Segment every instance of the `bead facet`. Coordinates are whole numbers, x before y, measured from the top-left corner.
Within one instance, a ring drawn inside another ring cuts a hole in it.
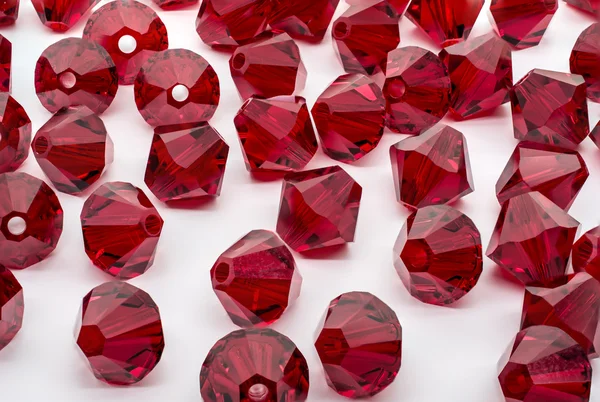
[[[0,266],[0,350],[4,349],[14,338],[20,330],[22,326],[24,311],[24,302],[23,289],[18,281],[8,269],[1,265]]]
[[[578,74],[583,76],[587,85],[587,95],[589,99],[595,102],[600,102],[600,21],[591,25],[581,33],[575,44],[570,57],[570,69],[572,73]]]
[[[21,166],[28,156],[31,138],[32,128],[31,121],[24,109],[14,98],[7,93],[0,93],[0,131],[2,134],[0,136],[0,173],[12,172]]]
[[[0,92],[11,92],[11,81],[12,59],[12,43],[7,39],[0,34]],[[0,8],[1,8],[3,4],[0,4]],[[0,24],[1,27],[1,21]]]
[[[33,5],[39,18],[44,25],[56,32],[61,33],[68,31],[101,0],[32,0]]]
[[[600,227],[595,227],[584,234],[574,243],[572,254],[572,263],[575,272],[586,272],[595,278],[600,281]]]
[[[293,38],[309,42],[316,43],[322,41],[340,0],[312,0],[307,2],[306,0],[287,0],[285,1],[275,1],[269,19],[269,24],[273,29],[287,32]]]

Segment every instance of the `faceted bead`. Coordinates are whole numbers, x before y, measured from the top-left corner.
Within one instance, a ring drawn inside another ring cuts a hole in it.
[[[357,183],[338,165],[325,168],[287,174],[284,180],[277,226],[277,232],[288,245],[296,251],[301,252],[353,242],[362,193],[362,187]]]
[[[197,4],[200,0],[153,0],[155,4],[159,6],[164,10],[176,10],[191,7]]]
[[[405,286],[414,297],[425,303],[442,306],[452,304],[466,295],[477,283],[482,272],[482,250],[480,233],[471,219],[457,210],[445,205],[437,205],[423,208],[412,213],[403,227],[394,247],[394,264],[397,272]]]
[[[507,402],[589,402],[591,388],[592,370],[589,360],[583,348],[567,334],[558,328],[547,326],[536,326],[520,331],[499,362],[499,382]]]
[[[152,9],[137,1],[131,0],[116,0],[108,3],[94,12],[86,24],[83,34],[83,38],[97,42],[105,48],[113,59],[118,72],[120,84],[132,85],[141,67],[155,52],[164,50],[168,48],[168,37],[166,27],[160,18]]]
[[[157,53],[145,62],[136,79],[134,88],[137,107],[145,121],[152,126],[160,126],[199,123],[209,120],[215,114],[220,98],[220,89],[219,80],[213,67],[201,56],[191,51],[184,49],[170,49]]]
[[[558,7],[558,0],[492,0],[490,8],[492,26],[498,35],[517,50],[533,47],[539,44]]]
[[[125,282],[116,281],[103,284],[94,288],[84,297],[78,320],[75,336],[77,344],[87,359],[94,375],[98,379],[112,385],[132,385],[144,379],[159,363],[165,346],[160,313],[158,307],[152,298],[144,291]]]
[[[386,79],[383,92],[387,102],[386,116],[388,128],[393,131],[405,134],[419,134],[439,122],[446,114],[450,106],[451,88],[451,81],[446,67],[438,56],[427,50],[413,46],[409,46],[389,52],[386,70]]]
[[[19,8],[20,0],[5,0],[0,3],[0,26],[7,26],[11,25],[15,23],[18,17]]]
[[[223,253],[219,257],[211,269],[211,278],[213,289],[233,322],[242,327],[261,326],[267,326],[279,319],[288,306],[298,298],[301,288],[302,278],[296,267],[294,258],[286,246],[275,233],[265,230],[254,230],[244,236]]]
[[[379,86],[369,77],[358,74],[342,75],[328,87],[319,97],[311,111],[324,153],[333,159],[348,163],[356,162],[374,149],[379,143],[382,137],[385,123],[385,99]]]
[[[157,198],[164,202],[187,200],[196,200],[208,196],[219,196],[229,151],[229,147],[215,129],[208,124],[196,126],[171,126],[156,128],[146,169],[145,180],[148,187]]]
[[[114,148],[113,144],[100,117],[84,106],[75,106],[61,109],[45,124],[38,131],[32,143],[32,149],[35,157],[43,171],[59,191],[70,194],[79,194],[87,189],[98,180],[107,166],[112,163]]]
[[[307,75],[305,67],[301,59],[299,48],[291,37],[286,32],[276,36],[252,43],[238,48],[233,54],[229,62],[232,77],[242,98],[246,99],[254,96],[264,98],[269,98],[282,95],[291,95],[302,91],[305,86]]]
[[[92,262],[101,270],[119,279],[128,279],[136,277],[144,273],[153,264],[155,251],[163,226],[162,218],[142,190],[128,183],[118,182],[110,182],[104,184],[95,190],[86,201],[80,216],[86,253]]]
[[[200,388],[202,399],[206,402],[259,402],[298,402],[307,400],[309,388],[309,372],[308,365],[302,353],[289,338],[271,329],[257,329],[237,330],[220,339],[210,350],[200,372]]]
[[[62,33],[67,31],[73,27],[77,22],[95,6],[101,0],[32,0],[33,5],[39,18],[44,25],[56,32]]]
[[[322,41],[340,0],[312,0],[308,2],[305,0],[275,0],[272,12],[269,18],[269,24],[273,29],[287,32],[293,38],[309,42],[316,43]]]
[[[588,98],[595,102],[600,102],[600,21],[593,24],[583,31],[575,44],[570,57],[570,69],[572,73],[578,74],[583,76],[587,85],[587,94]]]
[[[533,191],[537,191],[563,209],[568,210],[589,176],[589,172],[583,159],[577,151],[546,145],[525,142],[521,142],[517,146],[496,185],[496,194],[500,204],[517,195]]]
[[[600,12],[600,0],[565,0],[569,5],[577,8],[581,10],[589,12],[589,13],[598,15]]]
[[[73,105],[85,105],[94,112],[100,114],[108,108],[116,96],[118,85],[118,79],[117,70],[110,56],[103,47],[96,43],[84,39],[74,38],[65,38],[51,45],[43,52],[37,62],[35,72],[35,86],[36,92],[43,106],[53,114],[62,108]]]
[[[596,227],[587,232],[576,241],[573,247],[572,256],[572,263],[575,272],[586,272],[598,280],[600,280],[600,227]]]
[[[409,0],[387,0],[387,3],[393,7],[399,16],[403,15],[408,5]],[[347,3],[351,5],[356,5],[361,6],[373,4],[375,0],[346,0],[346,4]]]
[[[449,47],[440,52],[440,57],[448,69],[452,87],[452,94],[450,111],[457,117],[463,119],[477,117],[496,108],[509,101],[509,93],[513,84],[512,60],[510,47],[493,33],[489,33]]]
[[[346,72],[372,75],[381,73],[385,67],[388,53],[396,48],[400,42],[399,23],[400,17],[393,6],[386,1],[351,7],[342,16],[335,21],[332,30],[332,34],[337,51]]]
[[[566,275],[570,254],[579,229],[579,223],[564,211],[538,192],[530,192],[513,197],[506,201],[503,205],[488,247],[487,256],[527,286],[538,286],[549,287],[565,283],[567,279]]]
[[[262,99],[252,98],[246,101],[236,116],[234,120],[244,155],[247,170],[252,173],[265,172],[288,172],[301,170],[306,166],[316,153],[318,145],[314,130],[305,99],[300,97],[279,97],[270,99]]]
[[[390,152],[397,200],[408,208],[421,208],[430,205],[451,203],[474,191],[474,187],[466,141],[463,134],[449,126],[439,125],[418,136],[407,138],[390,147]]]
[[[582,76],[543,70],[535,69],[530,72],[514,86],[511,96],[514,135],[516,139],[560,146],[567,148],[574,148],[588,136],[589,130],[588,110],[586,96],[586,84]]]
[[[0,350],[4,349],[14,338],[20,330],[22,326],[24,311],[24,300],[22,287],[11,271],[0,264]]]
[[[11,76],[12,54],[12,46],[11,42],[7,39],[0,35],[0,92],[11,92]],[[0,8],[2,5],[0,2]]]
[[[600,120],[595,127],[591,132],[590,134],[590,138],[599,149],[600,147]]]
[[[16,170],[28,158],[32,128],[30,119],[21,105],[11,96],[7,93],[0,93],[0,134],[0,168],[0,173],[10,172]]]
[[[56,247],[63,230],[63,211],[59,201],[52,189],[44,182],[25,173],[14,172],[0,174],[0,238],[0,264],[10,269],[24,269],[45,259]]]

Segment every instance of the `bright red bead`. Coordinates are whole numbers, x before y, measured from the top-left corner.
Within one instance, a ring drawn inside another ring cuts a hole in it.
[[[311,111],[324,152],[333,159],[348,163],[356,162],[374,149],[379,143],[382,137],[385,123],[385,100],[381,89],[373,80],[366,76],[358,74],[342,75],[335,81],[320,95]]]
[[[22,326],[24,311],[24,300],[22,287],[18,281],[8,269],[0,264],[0,350],[6,347],[14,338],[20,330]]]
[[[488,247],[487,256],[526,285],[550,287],[565,283],[567,279],[566,274],[571,251],[579,229],[579,223],[560,208],[538,192],[530,192],[513,197],[506,201],[503,205]]]
[[[600,102],[600,21],[590,26],[582,32],[574,46],[570,58],[570,69],[572,73],[578,74],[583,76],[587,85],[587,92],[588,98],[595,102]]]
[[[576,241],[573,247],[572,256],[572,263],[575,272],[586,272],[598,280],[600,280],[600,227],[595,227],[587,232]]]
[[[565,0],[568,4],[581,10],[589,12],[589,13],[599,15],[600,11],[600,0]]]
[[[213,67],[201,56],[191,51],[184,49],[170,49],[157,53],[144,63],[135,81],[134,89],[137,108],[146,122],[152,126],[159,126],[200,123],[208,120],[215,114],[220,98],[220,89],[219,80]]]
[[[39,18],[44,25],[56,32],[62,33],[70,29],[101,0],[32,0],[33,5]]]
[[[200,0],[153,0],[155,4],[159,6],[164,10],[175,10],[190,7],[196,5]]]
[[[357,183],[339,166],[333,166],[309,171],[287,174],[284,179],[277,226],[277,232],[286,243],[294,250],[301,252],[353,242],[362,193],[362,187]]]
[[[99,115],[106,110],[115,98],[118,88],[118,77],[116,68],[110,56],[103,47],[96,43],[84,39],[74,38],[65,38],[48,47],[38,59],[35,70],[35,86],[36,92],[43,106],[53,114],[62,108],[74,105],[84,105]]]
[[[387,0],[387,3],[393,7],[399,16],[403,15],[407,7],[410,0]],[[353,5],[357,5],[362,6],[372,4],[374,3],[374,0],[346,0],[346,3]]]
[[[63,211],[59,201],[52,189],[44,182],[25,173],[14,172],[0,174],[0,238],[0,264],[10,269],[24,269],[45,259],[56,247],[63,230]]]
[[[246,101],[236,116],[234,120],[244,155],[247,170],[252,173],[269,172],[288,172],[301,170],[306,166],[316,153],[318,145],[314,130],[305,99],[300,97],[277,97],[269,99],[252,98]]]
[[[12,45],[10,41],[1,35],[0,36],[0,92],[11,92],[11,78],[12,56]],[[0,8],[2,5],[0,3]]]
[[[0,93],[0,131],[3,135],[0,135],[0,173],[10,172],[15,170],[28,158],[32,130],[31,121],[24,109],[14,98],[7,93]]]
[[[144,273],[153,264],[155,251],[159,240],[163,225],[162,218],[142,190],[128,183],[118,182],[110,182],[104,184],[95,190],[85,202],[80,216],[86,253],[92,262],[101,270],[119,279],[128,279],[136,277]]]
[[[171,126],[156,128],[146,168],[145,181],[148,187],[157,198],[164,202],[186,200],[196,200],[208,196],[219,196],[229,151],[229,147],[217,131],[207,123],[199,126],[188,127],[184,126]]]
[[[200,374],[200,391],[204,402],[256,402],[260,401],[271,402],[298,402],[307,400],[309,388],[309,372],[308,365],[303,355],[289,338],[271,329],[236,330],[218,341],[211,349],[204,362]]]
[[[77,344],[87,359],[94,375],[98,379],[112,385],[129,385],[137,383],[146,377],[160,361],[165,345],[159,308],[154,301],[146,292],[128,283],[116,281],[105,283],[92,289],[84,298],[78,318],[75,335]]]
[[[409,46],[389,52],[386,70],[386,79],[383,92],[387,102],[386,117],[386,124],[393,131],[405,134],[419,134],[439,122],[446,114],[450,106],[451,90],[451,83],[447,69],[438,56],[427,50],[413,46]]]
[[[16,21],[18,17],[20,2],[20,0],[4,0],[0,5],[0,26],[6,26],[13,25]]]
[[[340,0],[312,0],[308,2],[305,0],[286,0],[284,1],[274,1],[273,9],[269,17],[269,24],[274,29],[287,32],[293,38],[314,43],[320,42],[324,37],[327,29],[332,19]]]
[[[343,294],[332,301],[329,306],[323,326],[314,345],[324,368],[328,385],[341,395],[353,399],[375,396],[389,386],[397,376],[401,366],[402,350],[402,328],[394,311],[374,295],[364,292],[352,292]]]

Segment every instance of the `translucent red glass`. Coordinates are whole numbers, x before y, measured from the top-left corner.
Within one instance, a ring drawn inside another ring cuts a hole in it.
[[[101,0],[32,0],[32,3],[39,18],[44,25],[56,32],[62,33],[68,31],[96,5]]]
[[[306,0],[273,1],[273,9],[269,17],[269,24],[273,29],[287,32],[293,38],[314,43],[320,42],[323,38],[339,3],[339,0],[312,0],[307,2]]]
[[[583,76],[587,85],[587,92],[588,98],[595,102],[600,102],[600,21],[591,25],[582,32],[574,46],[570,58],[570,69],[572,73],[578,74]]]
[[[24,302],[23,289],[18,281],[8,269],[0,264],[0,350],[4,349],[14,338],[20,330],[22,326],[24,311]]]
[[[32,127],[30,119],[23,107],[11,96],[7,93],[0,93],[0,173],[4,173],[13,171],[20,167],[27,158],[29,154],[29,149],[31,138]]]

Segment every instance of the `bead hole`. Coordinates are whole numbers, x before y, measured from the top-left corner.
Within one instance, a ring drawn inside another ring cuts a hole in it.
[[[183,102],[188,99],[189,95],[189,90],[186,86],[181,84],[178,84],[173,87],[172,91],[172,95],[173,99],[179,102]]]
[[[241,70],[244,66],[246,63],[246,57],[243,53],[239,53],[233,57],[233,65],[234,69],[239,70]]]
[[[147,216],[144,222],[144,227],[147,233],[152,236],[156,236],[160,234],[162,227],[161,219],[158,216],[154,215],[151,215]]]
[[[133,36],[129,35],[124,35],[119,39],[118,44],[118,46],[120,51],[126,54],[130,54],[134,52],[136,50],[137,46],[137,42],[135,38]]]
[[[43,154],[47,152],[49,146],[49,142],[47,138],[43,136],[40,136],[35,140],[34,145],[34,152],[39,155]]]
[[[340,21],[335,25],[334,30],[334,35],[336,39],[343,39],[350,35],[350,26],[347,22],[341,21]]]
[[[15,216],[8,221],[7,228],[10,233],[15,236],[17,236],[21,235],[26,231],[27,227],[26,221],[23,218]]]
[[[255,402],[259,402],[264,401],[266,400],[269,393],[269,392],[268,388],[263,384],[259,383],[251,386],[248,391],[248,396],[251,401]]]
[[[405,95],[406,91],[406,86],[405,84],[402,80],[398,79],[392,82],[388,87],[388,95],[394,99],[400,99]]]
[[[215,278],[218,283],[222,283],[226,281],[228,279],[230,271],[229,265],[225,263],[221,263],[216,267],[215,272]]]
[[[76,84],[76,80],[77,82],[75,75],[71,72],[65,72],[60,75],[59,80],[61,84],[64,88],[70,89],[73,88]]]

